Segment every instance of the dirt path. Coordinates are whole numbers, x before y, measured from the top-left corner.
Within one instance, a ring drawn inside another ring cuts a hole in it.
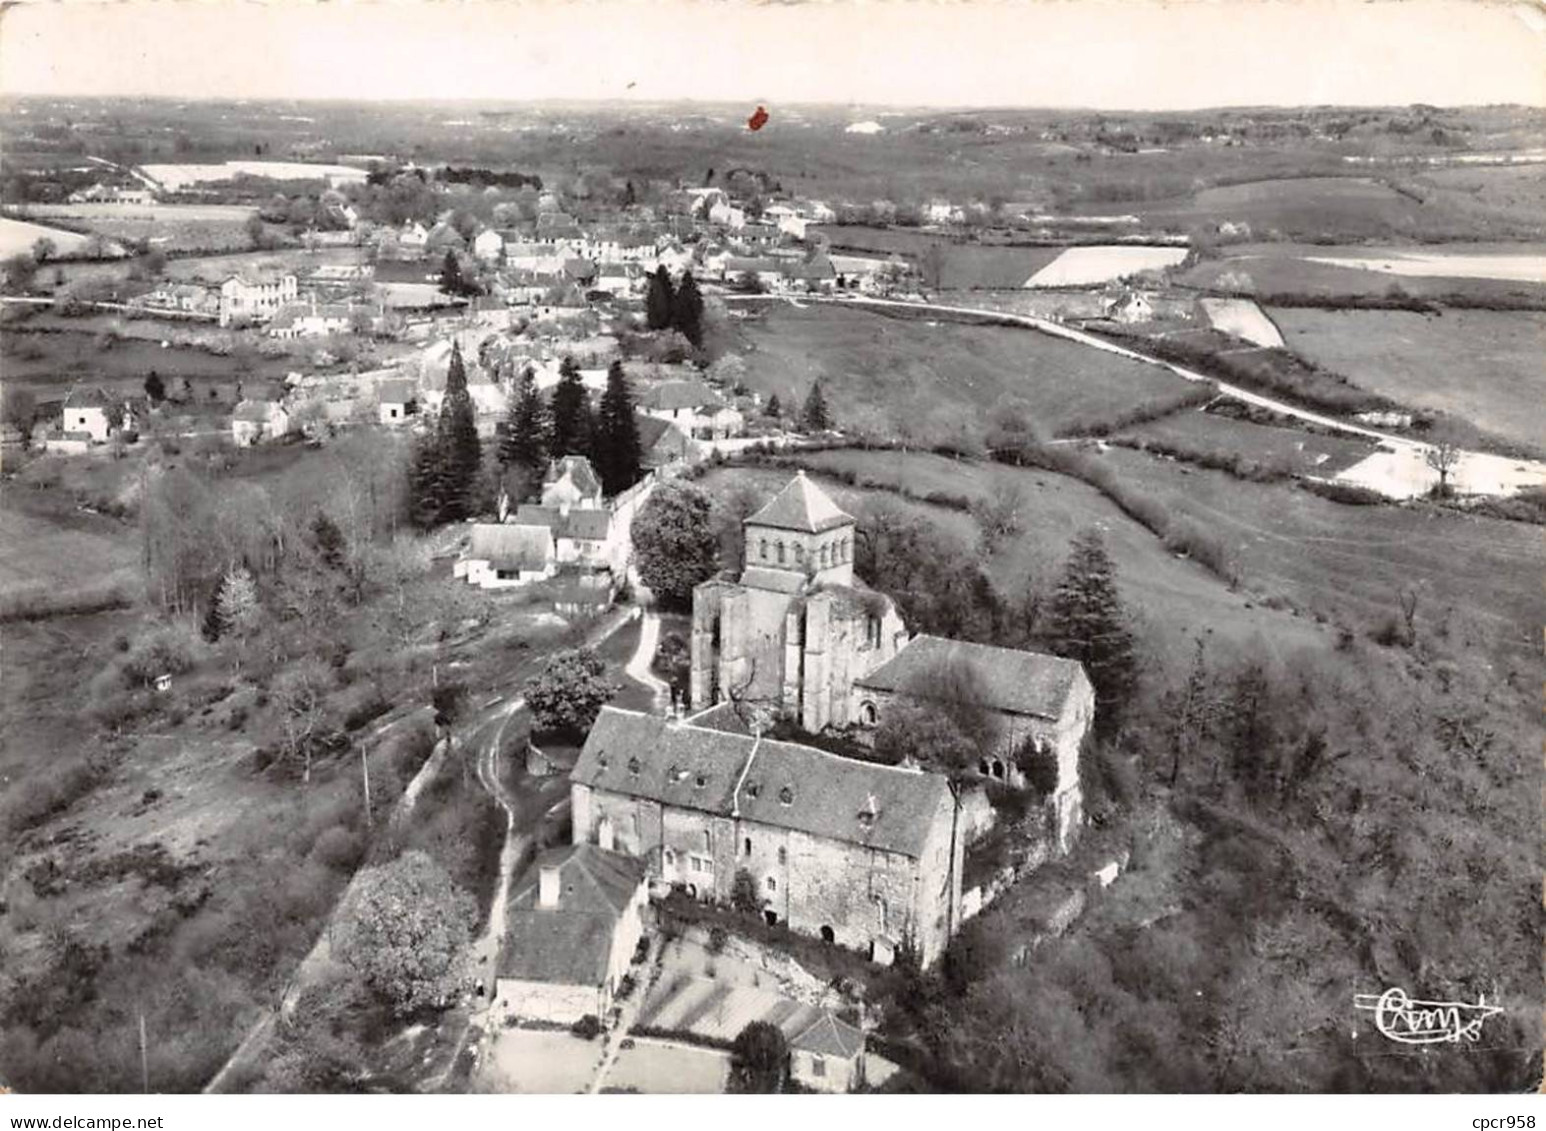
[[[653,673],[650,666],[658,648],[660,625],[659,615],[652,609],[646,609],[643,614],[639,641],[634,654],[625,667],[627,675],[646,687],[653,695],[655,712],[661,714],[669,712],[670,696],[670,686]]]
[[[1425,463],[1433,445],[1341,420],[1254,392],[1164,360],[1107,341],[1096,336],[1047,319],[1001,311],[924,302],[889,299],[803,296],[807,303],[915,310],[988,318],[1023,327],[1149,365],[1159,366],[1189,381],[1212,385],[1222,396],[1327,429],[1375,441],[1389,450],[1371,457],[1363,473],[1355,474],[1361,464],[1338,477],[1395,498],[1410,498],[1424,493],[1438,482],[1438,475]],[[1546,484],[1546,464],[1473,451],[1461,451],[1449,480],[1460,493],[1482,495],[1510,494],[1522,487]],[[726,300],[766,299],[767,296],[730,296]]]

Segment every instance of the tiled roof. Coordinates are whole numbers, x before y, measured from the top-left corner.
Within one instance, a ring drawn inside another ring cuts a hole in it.
[[[513,522],[518,525],[546,527],[556,537],[583,540],[604,541],[610,532],[610,513],[602,509],[572,509],[565,515],[556,507],[522,504],[516,511]]]
[[[556,848],[540,855],[510,897],[507,913],[507,928],[497,967],[499,977],[564,985],[599,986],[605,977],[615,931],[620,918],[645,878],[645,862],[585,844]],[[541,871],[545,867],[559,868],[559,896],[556,908],[538,907]]]
[[[857,686],[927,698],[920,692],[941,669],[962,664],[976,674],[988,706],[1000,710],[1049,719],[1059,719],[1071,692],[1084,674],[1079,663],[1050,655],[921,635],[914,638],[887,662],[855,682]]]
[[[823,1009],[816,1018],[797,1032],[790,1032],[794,1025],[784,1029],[789,1047],[817,1055],[852,1059],[863,1050],[865,1039],[862,1031],[836,1018]],[[797,1015],[789,1020],[795,1022],[805,1020]]]
[[[804,746],[717,731],[605,706],[589,735],[570,780],[598,789],[800,832],[918,858],[937,820],[948,820],[950,800],[944,777],[849,759]]]
[[[672,422],[640,412],[636,414],[636,427],[642,451],[647,452],[663,442],[675,446],[682,446],[686,438]]]
[[[787,594],[797,594],[804,588],[806,581],[804,574],[793,570],[783,570],[757,566],[748,566],[743,571],[740,581],[741,585],[755,589],[770,590]]]
[[[770,502],[746,520],[746,525],[760,525],[811,533],[818,533],[841,526],[854,524],[854,518],[844,512],[817,486],[806,477],[802,469]]]
[[[550,461],[544,479],[544,485],[554,485],[567,477],[585,496],[599,497],[602,493],[602,486],[588,458],[581,456],[569,455]]]
[[[113,403],[113,399],[101,387],[91,386],[89,387],[72,389],[66,397],[63,403],[64,408],[108,407]]]
[[[417,397],[417,385],[410,379],[393,379],[380,382],[377,387],[379,403],[388,404],[407,404],[413,402]]]
[[[701,381],[681,380],[666,382],[652,387],[643,392],[638,402],[642,408],[662,411],[689,408],[700,408],[717,409],[723,407],[724,402],[718,394]]]
[[[475,524],[472,530],[468,560],[487,560],[495,569],[535,571],[544,569],[553,556],[551,532],[545,526],[510,524]]]

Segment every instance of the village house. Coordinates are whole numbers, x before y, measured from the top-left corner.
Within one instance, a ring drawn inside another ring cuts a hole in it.
[[[281,340],[291,340],[311,336],[321,336],[350,333],[353,328],[356,310],[362,311],[366,319],[370,317],[368,310],[338,303],[318,303],[313,299],[308,303],[294,303],[283,307],[272,316],[267,329],[268,335]]]
[[[920,635],[910,640],[893,658],[854,681],[852,716],[861,727],[874,729],[884,722],[888,709],[900,699],[929,704],[935,688],[946,685],[945,675],[964,674],[992,719],[996,735],[992,749],[985,750],[977,768],[982,778],[1023,788],[1027,781],[1017,758],[1027,747],[1054,761],[1057,773],[1048,801],[1060,850],[1067,851],[1082,820],[1082,795],[1078,772],[1079,754],[1094,717],[1094,691],[1080,663],[1046,654]]]
[[[679,463],[692,462],[695,456],[695,446],[686,434],[671,422],[636,411],[636,424],[640,442],[641,464],[644,468],[653,470]]]
[[[377,388],[378,420],[382,425],[395,426],[405,423],[417,414],[417,388],[413,381],[405,379],[393,379],[380,382]]]
[[[942,776],[848,759],[806,746],[604,706],[570,775],[573,840],[643,859],[650,876],[699,899],[729,903],[739,873],[745,873],[766,921],[889,961],[900,948],[913,947],[925,966],[937,959],[960,921],[962,838],[958,833],[950,788]]]
[[[297,276],[287,273],[271,277],[250,279],[239,275],[232,275],[220,285],[219,324],[224,327],[237,323],[265,323],[283,307],[297,300],[298,292]]]
[[[415,221],[407,223],[397,234],[397,243],[400,248],[409,251],[424,251],[427,245],[429,232],[424,225]]]
[[[727,404],[720,395],[699,380],[680,380],[661,383],[645,390],[638,398],[638,410],[649,416],[669,422],[693,439],[722,439],[740,434],[744,429],[744,418],[738,410]]]
[[[238,404],[233,412],[231,424],[233,442],[238,446],[250,446],[260,442],[279,440],[291,432],[291,420],[290,415],[280,400],[247,399]]]
[[[733,231],[743,229],[748,221],[744,210],[721,198],[708,207],[706,217],[711,223],[728,228]]]
[[[783,204],[773,204],[763,208],[763,219],[776,225],[780,232],[802,241],[806,238],[807,222],[793,207]]]
[[[218,292],[209,287],[196,284],[172,284],[168,283],[134,300],[134,304],[149,310],[174,312],[184,314],[207,316],[217,315],[220,307],[220,297]]]
[[[836,287],[837,272],[830,258],[823,252],[818,252],[810,257],[785,264],[782,269],[782,275],[787,287],[816,293],[831,293]]]
[[[722,260],[721,276],[730,287],[740,287],[747,278],[754,278],[762,288],[771,290],[779,286],[783,277],[783,265],[771,258],[765,257],[724,256]]]
[[[1155,317],[1154,307],[1148,295],[1135,290],[1125,290],[1120,294],[1104,299],[1102,303],[1102,317],[1123,324],[1132,324],[1150,321]]]
[[[66,439],[73,433],[83,434],[90,443],[105,443],[121,422],[122,408],[114,398],[99,387],[73,388],[63,402],[61,427]]]
[[[547,527],[499,523],[479,523],[472,526],[468,551],[453,565],[453,576],[483,589],[512,588],[551,578],[557,571],[556,548],[550,531]]]
[[[814,1010],[808,1006],[779,1022],[779,1028],[784,1032],[790,1055],[790,1074],[792,1079],[802,1086],[821,1093],[847,1093],[863,1086],[866,1081],[865,1035],[862,1031],[835,1017],[828,1010]]]
[[[484,262],[493,263],[499,260],[504,250],[504,240],[496,230],[486,228],[474,238],[472,250],[475,257]]]
[[[506,929],[496,967],[495,1004],[505,1020],[530,1020],[569,1025],[588,1015],[605,1021],[644,932],[643,909],[648,899],[644,862],[588,844],[579,843],[543,852],[509,898],[506,912]]]

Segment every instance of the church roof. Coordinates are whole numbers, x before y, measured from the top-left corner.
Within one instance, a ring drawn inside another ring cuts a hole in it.
[[[746,520],[746,525],[759,525],[810,533],[819,533],[842,526],[855,524],[854,518],[841,510],[824,491],[809,480],[802,469],[770,502]]]
[[[1074,687],[1084,672],[1078,662],[1045,654],[953,640],[921,634],[905,645],[895,656],[855,682],[857,686],[888,692],[917,695],[943,667],[963,663],[978,677],[987,706],[997,710],[1050,719],[1059,718]]]
[[[607,706],[602,709],[570,778],[573,782],[614,793],[786,829],[918,858],[937,821],[949,812],[949,787],[941,776],[850,759],[805,746],[719,731]]]

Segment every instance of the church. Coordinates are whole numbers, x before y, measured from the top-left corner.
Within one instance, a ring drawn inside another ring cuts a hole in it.
[[[801,470],[774,498],[744,521],[745,565],[738,580],[709,580],[695,589],[691,645],[691,701],[695,710],[732,702],[741,716],[792,720],[808,733],[850,728],[861,738],[881,724],[887,708],[901,698],[927,702],[937,677],[947,669],[965,670],[993,719],[996,738],[978,766],[983,779],[1018,786],[1025,784],[1015,756],[1027,743],[1056,762],[1056,783],[1048,800],[1059,848],[1067,851],[1083,818],[1077,758],[1094,717],[1094,691],[1080,663],[1045,654],[910,634],[892,600],[856,579],[852,566],[857,523]]]

